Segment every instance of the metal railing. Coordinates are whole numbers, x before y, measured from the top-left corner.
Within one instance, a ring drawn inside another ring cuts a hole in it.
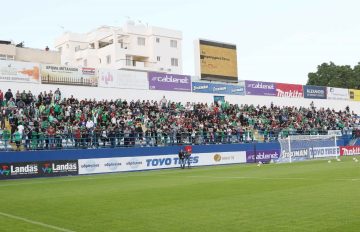
[[[186,145],[219,144],[230,144],[277,141],[278,138],[283,138],[292,135],[307,135],[316,134],[323,135],[329,133],[326,131],[298,131],[294,130],[272,131],[253,130],[253,131],[230,133],[203,133],[199,132],[193,133],[173,133],[169,134],[165,133],[132,133],[130,134],[122,132],[104,136],[100,134],[94,133],[76,135],[71,133],[67,134],[45,135],[36,136],[30,138],[24,135],[21,140],[15,141],[15,137],[5,138],[0,133],[0,150],[10,151],[33,150],[45,150],[68,149],[87,149],[104,148],[127,147],[142,147],[163,146]],[[341,134],[352,136],[353,138],[358,137],[352,130],[344,130]]]

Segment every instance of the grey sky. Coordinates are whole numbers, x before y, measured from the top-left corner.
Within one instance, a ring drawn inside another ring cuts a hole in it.
[[[127,16],[134,20],[140,20],[151,25],[181,30],[183,34],[183,53],[184,73],[194,75],[194,56],[193,39],[202,38],[233,43],[237,44],[239,79],[245,79],[305,84],[307,79],[307,73],[316,70],[317,65],[326,62],[333,61],[338,64],[347,64],[354,65],[360,62],[360,1],[352,0],[256,0],[249,1],[241,0],[202,0],[198,1],[192,0],[125,0],[36,0],[28,1],[13,0],[1,2],[0,39],[11,39],[17,42],[25,41],[25,45],[29,47],[43,48],[47,45],[52,47],[54,38],[63,32],[62,26],[66,30],[76,32],[86,32],[102,25],[112,25],[121,26],[127,20]]]

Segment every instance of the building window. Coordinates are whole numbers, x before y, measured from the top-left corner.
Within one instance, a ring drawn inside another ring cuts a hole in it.
[[[80,45],[79,45],[74,48],[76,53],[78,51],[80,50]]]
[[[62,47],[59,47],[58,50],[61,54],[62,51]]]
[[[139,46],[145,46],[145,38],[143,37],[138,37],[137,40]]]
[[[106,57],[107,64],[111,64],[111,56],[109,55],[107,56]]]
[[[175,48],[177,48],[177,41],[175,40],[170,40],[170,47]]]
[[[84,67],[87,67],[87,59],[84,59],[83,64]]]
[[[6,60],[6,55],[4,54],[0,54],[0,60]]]
[[[158,57],[157,55],[157,61],[160,61],[161,60],[159,55]]]
[[[171,66],[173,66],[177,67],[178,65],[178,59],[176,58],[171,58]]]
[[[132,66],[131,60],[131,56],[126,56],[126,66]]]
[[[12,55],[8,55],[7,58],[7,60],[15,60],[15,57]]]
[[[160,38],[156,38],[156,43],[160,43]]]

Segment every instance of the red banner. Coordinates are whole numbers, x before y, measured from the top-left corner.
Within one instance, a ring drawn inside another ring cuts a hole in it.
[[[360,146],[340,146],[340,155],[343,156],[347,156],[360,155]]]
[[[292,84],[276,83],[276,88],[277,96],[279,97],[298,98],[303,98],[303,86],[301,85]]]

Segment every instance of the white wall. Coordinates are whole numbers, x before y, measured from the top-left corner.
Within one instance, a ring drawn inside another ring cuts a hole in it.
[[[59,85],[47,85],[22,83],[0,82],[0,88],[4,93],[10,88],[14,94],[18,90],[30,90],[37,95],[39,92],[52,90],[54,91],[59,87],[64,97],[70,97],[71,94],[80,99],[89,98],[95,98],[99,100],[104,99],[113,99],[120,98],[130,100],[160,100],[164,96],[169,100],[177,102],[205,102],[209,103],[213,102],[213,96],[218,94],[195,93],[189,92],[161,91],[151,90],[120,89],[114,88],[86,87]],[[225,100],[235,104],[245,104],[264,105],[269,106],[272,101],[275,105],[284,106],[301,106],[308,107],[313,100],[315,107],[323,107],[338,110],[344,110],[346,106],[349,106],[351,110],[360,115],[360,102],[336,100],[318,99],[292,98],[288,98],[256,96],[220,95],[225,96]]]

